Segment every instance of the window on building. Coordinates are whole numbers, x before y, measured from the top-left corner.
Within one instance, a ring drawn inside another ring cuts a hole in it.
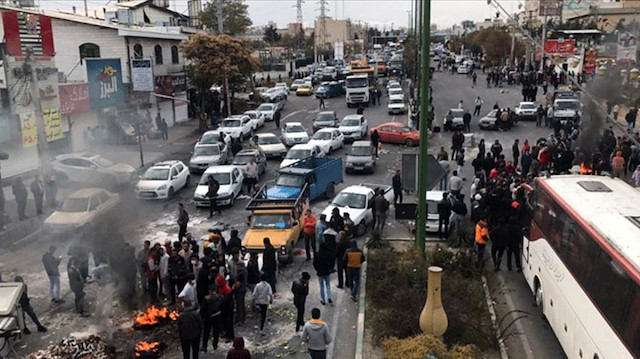
[[[171,48],[172,64],[179,64],[179,56],[178,47],[174,45]]]
[[[154,48],[155,62],[158,66],[159,65],[163,64],[163,60],[162,47],[159,45],[155,45]]]
[[[138,44],[135,44],[133,48],[134,55],[133,53],[134,59],[142,59],[143,57],[143,49],[142,45]]]
[[[81,45],[80,44],[79,49],[80,57],[81,61],[85,58],[95,58],[93,57],[99,58],[100,56],[100,48],[98,45],[91,43],[85,43]]]

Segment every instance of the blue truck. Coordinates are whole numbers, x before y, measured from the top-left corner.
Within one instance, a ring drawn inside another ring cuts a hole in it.
[[[324,82],[316,89],[315,94],[316,98],[331,98],[339,96],[343,93],[341,84],[337,82]]]
[[[343,166],[341,158],[326,158],[309,157],[278,170],[278,177],[274,185],[269,186],[266,190],[266,194],[268,198],[278,199],[297,198],[306,184],[310,201],[322,196],[329,198],[334,197],[336,184],[343,182]]]

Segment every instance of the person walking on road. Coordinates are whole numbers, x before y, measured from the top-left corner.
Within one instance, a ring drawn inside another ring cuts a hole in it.
[[[236,272],[235,281],[232,288],[235,302],[236,317],[234,323],[237,324],[244,325],[246,318],[246,306],[245,302],[246,294],[248,286],[248,273],[245,267],[245,263],[241,260],[235,263],[236,269],[235,267]]]
[[[214,281],[209,288],[209,293],[203,300],[200,310],[200,314],[203,319],[203,329],[202,352],[206,353],[208,347],[209,335],[213,333],[213,339],[212,343],[214,351],[218,348],[220,329],[222,325],[221,307],[223,299],[222,295],[217,293],[217,285]]]
[[[466,150],[462,149],[458,152],[456,159],[457,168],[456,170],[460,176],[461,177],[465,180],[463,169],[464,164],[465,160],[465,151]]]
[[[182,310],[177,319],[178,332],[184,359],[199,359],[199,353],[200,337],[203,329],[203,322],[200,314],[196,309],[196,305],[188,301],[184,301]]]
[[[522,244],[523,238],[523,234],[522,227],[519,225],[516,217],[510,217],[507,229],[507,265],[508,271],[512,271],[512,257],[515,258],[515,265],[518,272],[522,270],[520,253],[520,248]]]
[[[517,166],[519,162],[520,152],[519,143],[519,139],[515,139],[514,144],[513,142],[512,148],[513,162],[514,166]]]
[[[32,194],[33,194],[36,210],[37,215],[43,215],[43,204],[44,196],[43,185],[39,175],[36,175],[31,183],[30,188]]]
[[[332,298],[330,280],[330,275],[333,268],[334,262],[332,255],[326,242],[323,242],[320,246],[318,251],[313,261],[313,265],[316,271],[319,280],[320,290],[321,304],[325,305],[327,299],[330,304],[333,304]],[[326,297],[325,294],[325,288],[326,290]]]
[[[62,258],[61,256],[53,257],[56,251],[56,247],[52,244],[42,258],[42,262],[50,282],[50,291],[51,301],[57,304],[63,302],[61,298],[60,291],[60,277],[59,268],[58,268]]]
[[[311,359],[327,359],[327,346],[331,343],[332,339],[329,328],[325,322],[320,319],[321,313],[320,309],[314,307],[311,312],[313,318],[306,323],[305,324],[301,335],[303,342],[307,342],[307,345]]]
[[[313,251],[315,257],[316,247],[316,229],[317,221],[316,216],[312,214],[311,209],[307,208],[304,215],[302,220],[304,241],[305,241],[306,260],[309,261],[311,260],[311,251]]]
[[[465,138],[463,133],[459,131],[455,131],[453,135],[452,136],[452,150],[451,157],[450,157],[453,161],[456,157],[456,154],[462,149],[464,142]]]
[[[324,232],[328,227],[325,214],[321,214],[316,222],[315,233],[315,243],[314,256],[321,243],[325,242],[324,241]]]
[[[26,325],[25,314],[29,315],[29,316],[37,327],[38,332],[47,332],[47,328],[42,325],[39,320],[33,308],[30,303],[30,299],[28,295],[28,288],[21,276],[17,276],[14,278],[14,282],[24,283],[24,290],[19,301],[21,308],[22,306],[23,316],[24,328],[23,330],[24,334],[31,334],[31,332]]]
[[[17,211],[20,222],[26,218],[25,212],[28,194],[27,190],[20,176],[18,176],[15,181],[14,185],[12,187],[12,191],[16,201],[17,205]]]
[[[484,101],[478,96],[475,101],[475,106],[474,110],[473,115],[476,116],[480,115],[481,109],[484,103]]]
[[[251,157],[248,164],[246,166],[246,179],[247,191],[250,196],[256,190],[255,187],[257,183],[258,179],[258,166],[256,162],[254,157]]]
[[[357,242],[353,239],[350,244],[350,248],[346,252],[344,256],[344,261],[346,262],[348,274],[348,278],[350,282],[351,294],[351,299],[355,302],[358,298],[360,283],[360,273],[362,265],[365,261],[365,257],[361,249],[357,248]]]
[[[213,217],[215,211],[218,215],[222,213],[221,212],[217,205],[217,194],[219,190],[220,186],[219,182],[215,178],[213,175],[209,175],[207,182],[208,189],[206,195],[209,200],[209,218]]]
[[[84,298],[85,296],[84,289],[86,278],[81,272],[80,268],[80,264],[76,258],[72,257],[69,261],[67,270],[70,288],[74,294],[75,300],[75,311],[85,318],[90,315],[84,311]]]
[[[378,153],[378,149],[380,140],[380,138],[379,134],[377,130],[373,130],[375,131],[372,133],[370,139],[371,137],[372,146],[373,144],[375,151],[375,155],[377,159],[379,157]]]
[[[280,111],[276,111],[273,116],[274,122],[276,126],[277,129],[280,129],[280,125],[281,115]],[[323,108],[324,108],[324,104],[322,103]]]
[[[320,109],[324,109],[326,108],[325,104],[324,99],[323,97],[319,97],[319,107]]]
[[[477,80],[477,75],[474,71],[472,75],[472,88],[476,86]]]
[[[387,217],[389,208],[389,202],[382,193],[379,193],[377,197],[375,198],[374,203],[375,207],[376,227],[380,232],[383,232]]]
[[[179,209],[177,224],[178,222],[179,230],[178,237],[178,241],[182,242],[182,240],[186,235],[187,231],[187,227],[189,220],[189,215],[185,208],[183,203],[178,203],[178,211]]]
[[[166,141],[169,139],[168,132],[168,124],[165,118],[162,118],[161,127],[161,134],[162,140]]]
[[[263,239],[264,248],[262,272],[265,274],[266,280],[270,285],[273,293],[277,293],[276,288],[277,279],[276,278],[277,264],[276,251],[272,244],[271,245],[270,239],[267,237]]]
[[[296,324],[296,332],[300,332],[300,327],[304,326],[304,318],[306,297],[308,296],[309,290],[309,283],[310,277],[309,273],[305,271],[301,273],[301,278],[293,282],[291,290],[293,295],[293,301],[297,311]]]
[[[376,91],[376,96],[378,104],[379,107],[381,105],[381,101],[382,91],[378,89]]]
[[[398,169],[392,179],[392,185],[394,193],[394,207],[398,202],[402,204],[403,198],[403,187],[401,174],[401,170],[399,169]]]
[[[494,271],[501,271],[501,261],[504,253],[509,232],[503,217],[500,217],[497,225],[494,226],[490,234],[491,242],[491,254],[492,260],[494,264]]]
[[[266,280],[266,276],[264,273],[261,277],[261,281],[257,284],[252,293],[253,303],[259,307],[260,311],[260,330],[263,331],[266,318],[267,312],[269,304],[273,303],[273,292],[270,284]]]

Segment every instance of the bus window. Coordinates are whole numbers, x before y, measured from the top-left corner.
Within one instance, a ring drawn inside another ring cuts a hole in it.
[[[640,316],[636,315],[640,312],[640,288],[635,284],[631,291],[630,298],[631,298],[626,318],[626,323],[622,335],[623,339],[627,344],[636,357],[640,356]]]

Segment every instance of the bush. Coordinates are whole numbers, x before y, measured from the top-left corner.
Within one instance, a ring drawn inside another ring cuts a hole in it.
[[[480,353],[476,346],[470,345],[462,346],[456,345],[450,349],[439,339],[430,335],[424,334],[414,336],[404,339],[400,339],[393,337],[382,339],[381,346],[384,352],[384,358],[391,359],[395,359],[399,358],[406,359],[424,359],[429,355],[439,359],[463,359],[478,358]]]
[[[366,246],[370,249],[379,249],[387,246],[388,243],[383,240],[382,232],[380,230],[376,229],[371,232],[371,234],[366,243]]]

